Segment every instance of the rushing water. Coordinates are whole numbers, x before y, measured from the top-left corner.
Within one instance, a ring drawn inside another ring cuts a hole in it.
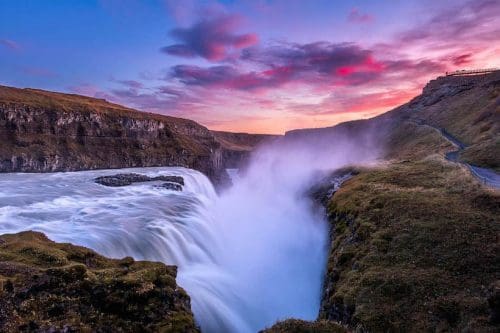
[[[53,240],[87,246],[106,256],[115,257],[131,256],[137,259],[155,260],[178,265],[178,283],[185,288],[191,297],[196,320],[204,332],[253,332],[273,324],[276,320],[289,317],[315,319],[319,307],[321,280],[325,259],[326,226],[321,216],[314,213],[310,202],[294,191],[287,193],[283,179],[265,179],[249,172],[248,177],[239,177],[233,169],[231,172],[235,185],[219,197],[209,180],[199,172],[183,168],[135,168],[130,169],[41,174],[0,174],[0,234],[29,230],[43,231]],[[162,175],[181,175],[185,181],[184,190],[180,192],[156,188],[152,182],[138,183],[123,187],[107,187],[94,183],[94,177],[132,172],[153,176]]]

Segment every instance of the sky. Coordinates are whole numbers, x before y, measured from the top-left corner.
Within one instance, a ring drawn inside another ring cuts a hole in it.
[[[344,121],[372,117],[406,102],[418,94],[428,81],[446,72],[461,69],[500,67],[500,0],[389,0],[385,1],[285,0],[56,0],[49,1],[0,0],[0,85],[35,88],[97,97],[145,111],[192,119],[212,129],[240,132],[281,134],[290,129],[331,126]]]

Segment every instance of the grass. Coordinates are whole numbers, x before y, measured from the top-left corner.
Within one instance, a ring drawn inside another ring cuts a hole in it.
[[[0,103],[11,104],[21,104],[27,106],[52,110],[68,112],[83,112],[117,115],[135,119],[148,119],[172,122],[181,125],[185,125],[200,126],[191,120],[166,116],[152,113],[142,112],[138,112],[137,110],[109,102],[104,99],[95,98],[74,94],[70,94],[48,91],[37,89],[22,89],[4,86],[0,86]]]
[[[500,123],[500,71],[484,77],[483,81],[472,85],[469,89],[447,96],[436,103],[425,107],[419,110],[413,109],[408,110],[407,114],[410,118],[423,120],[427,123],[440,128],[444,128],[450,133],[468,146],[462,157],[466,161],[475,165],[492,168],[499,171],[500,163],[499,145]],[[448,79],[453,86],[455,80],[460,83],[464,78]]]
[[[339,327],[339,322],[350,330],[365,332],[497,332],[500,324],[500,247],[498,239],[500,232],[500,192],[482,186],[465,167],[445,160],[445,154],[456,149],[434,129],[421,123],[443,128],[469,146],[461,155],[462,159],[472,164],[497,169],[500,163],[498,151],[500,76],[498,72],[489,76],[481,83],[470,86],[456,94],[429,93],[377,118],[351,124],[355,135],[375,128],[376,137],[385,147],[383,164],[375,168],[357,168],[357,173],[330,199],[326,200],[328,216],[331,227],[331,243],[320,313],[317,322],[307,322],[289,320],[276,324],[268,332],[306,332]],[[312,135],[327,131],[342,131],[338,126],[333,129],[310,131]],[[434,102],[430,105],[422,102],[430,100]]]
[[[461,330],[493,331],[494,327],[489,318],[493,310],[488,303],[488,291],[495,282],[500,269],[498,237],[500,230],[500,195],[483,187],[462,168],[443,160],[438,154],[423,160],[414,162],[396,162],[387,167],[373,170],[365,170],[344,184],[328,204],[328,211],[334,232],[327,269],[326,290],[330,290],[323,301],[320,318],[343,321],[353,326],[359,326],[371,332],[394,331]],[[337,308],[347,309],[347,315],[339,316]]]

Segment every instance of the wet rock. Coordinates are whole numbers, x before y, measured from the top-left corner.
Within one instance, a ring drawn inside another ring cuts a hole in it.
[[[160,185],[156,185],[155,188],[170,190],[177,191],[182,191],[182,187],[180,184],[172,182],[167,182]]]
[[[135,182],[144,182],[149,180],[149,177],[144,175],[129,173],[131,174],[119,174],[111,176],[104,176],[96,178],[95,181],[97,183],[106,186],[110,186],[114,187],[125,186],[129,185]]]
[[[144,175],[133,173],[129,173],[125,174],[119,174],[111,176],[103,176],[95,178],[94,181],[99,184],[106,186],[117,187],[130,185],[137,182],[160,181],[165,181],[180,186],[184,185],[184,181],[183,177],[179,176],[163,176],[151,177]]]
[[[487,299],[490,310],[490,320],[492,323],[497,325],[500,324],[500,279],[490,286],[488,293],[488,299]]]

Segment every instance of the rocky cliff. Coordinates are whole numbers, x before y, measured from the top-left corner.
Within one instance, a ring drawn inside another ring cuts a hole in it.
[[[225,176],[223,156],[224,149],[209,130],[193,121],[141,112],[101,100],[82,96],[57,93],[31,89],[20,89],[0,86],[0,172],[42,172],[65,171],[110,168],[161,166],[183,166],[199,170],[204,173],[216,183],[222,182]]]

